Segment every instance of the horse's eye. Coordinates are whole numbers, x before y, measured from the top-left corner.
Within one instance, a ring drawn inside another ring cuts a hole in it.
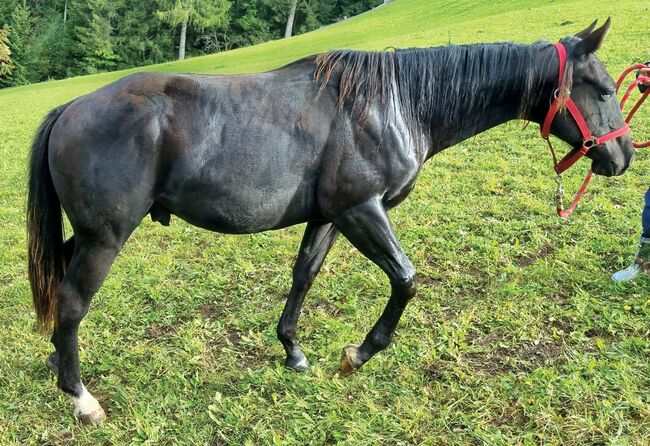
[[[615,93],[614,91],[609,90],[601,93],[601,95],[602,99],[607,100],[613,97]]]

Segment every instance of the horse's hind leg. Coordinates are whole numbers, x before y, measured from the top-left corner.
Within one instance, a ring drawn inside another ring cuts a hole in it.
[[[287,355],[285,362],[285,366],[297,371],[304,371],[310,367],[306,357],[300,349],[296,339],[296,327],[303,301],[321,267],[324,260],[331,247],[340,233],[329,223],[321,223],[309,222],[302,240],[298,257],[294,266],[292,286],[277,328],[277,335],[284,347]]]
[[[55,346],[55,350],[48,358],[46,363],[48,367],[54,374],[58,376],[58,357],[56,339],[57,339],[56,332],[56,327],[54,327],[52,335],[50,341]],[[69,265],[71,261],[74,250],[74,236],[71,236],[64,244],[63,249],[65,260],[66,270]]]
[[[105,417],[105,413],[95,398],[87,391],[80,378],[78,350],[78,330],[80,322],[86,314],[92,297],[103,282],[112,263],[126,238],[117,239],[113,236],[85,238],[76,236],[74,253],[64,278],[57,291],[57,310],[55,340],[58,356],[58,384],[61,389],[72,397],[75,407],[75,416],[84,424],[92,423],[97,424],[101,423]]]
[[[359,347],[351,345],[344,348],[341,369],[341,376],[348,375],[360,367],[374,355],[388,346],[401,316],[409,300],[414,296],[416,291],[415,278],[415,269],[401,247],[393,232],[387,215],[379,199],[374,199],[348,210],[334,219],[334,224],[348,240],[368,258],[378,265],[389,277],[392,291],[390,298],[381,316]]]

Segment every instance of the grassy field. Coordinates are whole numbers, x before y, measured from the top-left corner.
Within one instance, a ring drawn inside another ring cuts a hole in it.
[[[386,445],[650,445],[650,281],[615,286],[609,273],[629,262],[638,234],[643,193],[649,184],[650,155],[642,150],[628,174],[616,179],[597,178],[573,218],[562,222],[554,213],[551,160],[534,124],[522,131],[523,122],[510,123],[452,148],[429,162],[409,200],[391,214],[399,237],[419,272],[419,293],[405,313],[393,345],[349,379],[337,377],[341,347],[361,340],[387,302],[388,284],[382,273],[342,239],[333,249],[306,302],[298,335],[314,368],[302,375],[283,369],[284,352],[274,336],[303,227],[247,236],[226,236],[200,230],[174,218],[169,229],[145,220],[128,242],[93,304],[80,332],[82,374],[87,386],[107,409],[108,421],[99,428],[82,427],[73,419],[71,401],[58,389],[43,363],[51,348],[47,339],[33,330],[35,318],[26,276],[24,215],[27,149],[36,126],[50,108],[127,74],[121,71],[0,91],[0,444],[76,445],[123,444],[301,445],[312,444]],[[614,25],[600,56],[613,74],[633,62],[650,59],[650,42],[645,27],[650,19],[649,6],[635,1],[532,0],[483,2],[427,0],[395,0],[391,5],[310,34],[216,55],[145,68],[181,72],[232,73],[272,69],[306,54],[342,47],[375,49],[488,41],[556,40],[610,14]],[[648,113],[634,123],[640,137],[650,138]],[[569,175],[569,184],[577,188],[586,162]]]

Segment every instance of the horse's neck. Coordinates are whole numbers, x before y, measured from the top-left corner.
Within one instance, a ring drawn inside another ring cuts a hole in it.
[[[508,121],[519,118],[529,120],[537,108],[543,107],[544,98],[553,90],[554,74],[557,70],[557,66],[547,58],[543,47],[539,48],[539,56],[535,56],[536,48],[521,46],[519,51],[534,50],[530,64],[537,64],[533,73],[521,69],[521,59],[512,61],[512,66],[508,66],[508,60],[505,61],[499,72],[491,76],[468,76],[461,81],[461,89],[455,101],[446,104],[434,103],[430,104],[431,114],[426,118],[428,122],[421,122],[420,127],[430,143],[430,150],[427,158],[468,138]],[[524,100],[526,85],[536,85],[535,92]],[[472,95],[484,95],[485,101],[477,100]],[[442,86],[444,79],[432,79],[436,84]],[[461,72],[461,66],[449,69],[453,72]],[[445,73],[439,72],[440,76],[444,78]],[[521,104],[526,99],[529,104]],[[546,67],[539,66],[544,63]]]
[[[437,124],[433,126],[431,134],[432,146],[430,156],[456,144],[496,126],[517,118],[519,107],[519,101],[495,104],[487,113],[483,110],[475,110],[467,107],[466,112],[468,116],[474,116],[474,119],[469,119],[462,117],[458,117],[451,123],[444,124],[445,120],[441,118],[438,122],[443,124]]]

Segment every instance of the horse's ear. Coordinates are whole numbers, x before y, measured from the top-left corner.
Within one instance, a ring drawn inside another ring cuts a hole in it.
[[[598,19],[596,19],[587,27],[581,31],[575,34],[575,36],[581,39],[583,39],[593,31],[598,21]]]
[[[581,41],[577,43],[574,49],[574,54],[577,56],[589,55],[599,49],[607,34],[611,25],[611,19],[609,16],[604,24],[599,28],[585,36]]]

